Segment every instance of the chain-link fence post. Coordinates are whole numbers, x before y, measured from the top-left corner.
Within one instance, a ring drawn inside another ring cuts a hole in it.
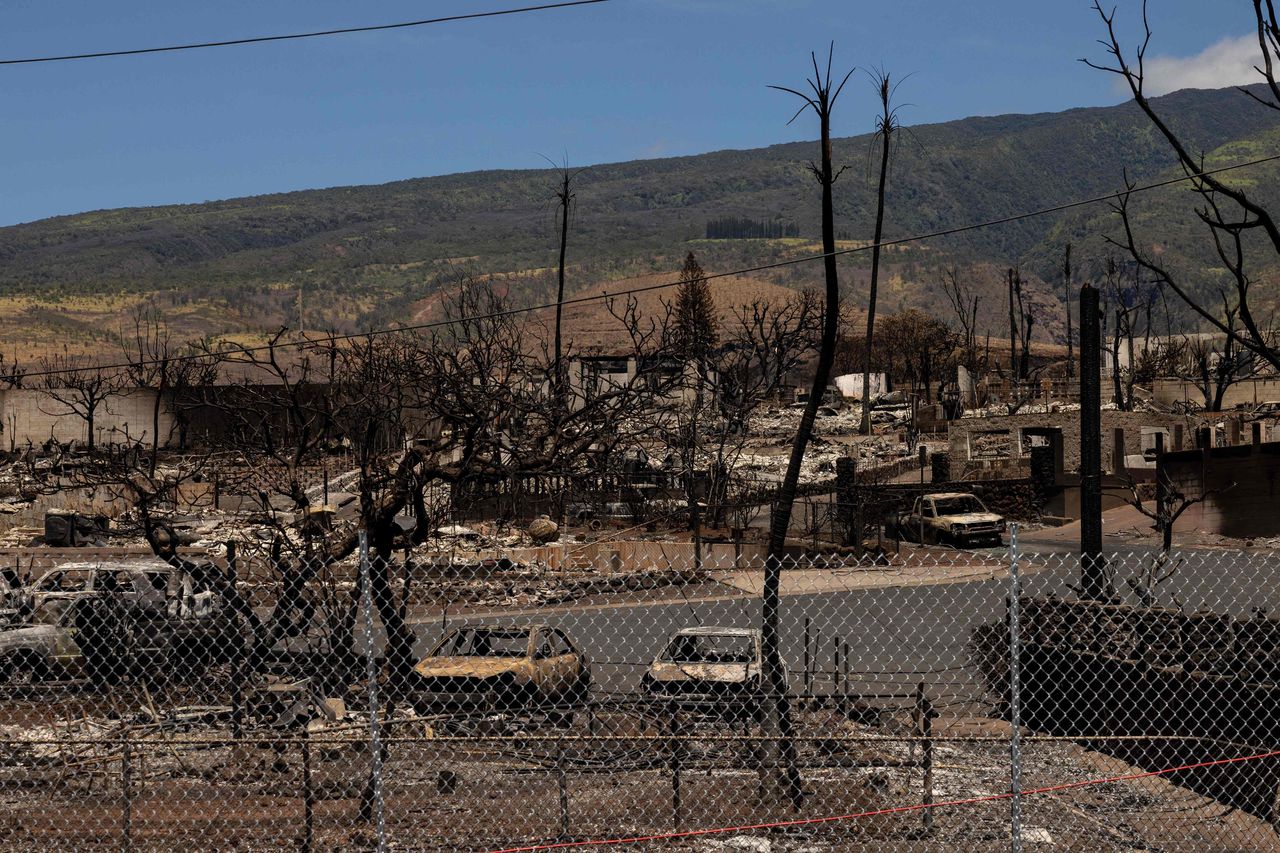
[[[303,837],[299,853],[312,853],[314,842],[314,807],[315,801],[312,776],[312,754],[309,731],[304,726],[300,740],[302,771],[302,788],[304,811],[304,818]]]
[[[370,782],[372,790],[372,801],[376,831],[376,848],[379,853],[386,853],[386,842],[384,796],[382,773],[382,749],[379,719],[377,682],[378,670],[375,654],[371,576],[367,531],[361,530],[359,534],[359,566],[361,590],[361,603],[366,659],[367,696],[369,708],[370,746]]]
[[[681,829],[682,817],[681,766],[682,752],[680,723],[677,704],[671,701],[668,708],[669,717],[670,745],[670,762],[672,802],[672,826],[677,830]]]
[[[568,841],[570,836],[570,829],[569,806],[565,747],[563,739],[557,739],[555,764],[557,779],[559,812],[560,842]]]
[[[934,773],[932,720],[937,715],[927,694],[925,682],[921,681],[917,686],[915,699],[918,722],[916,735],[920,736],[922,777],[922,822],[921,831],[924,836],[932,834],[934,827]]]
[[[122,839],[121,850],[125,853],[129,853],[132,849],[132,764],[131,743],[126,732],[124,738],[121,755]]]
[[[231,719],[233,738],[241,739],[245,715],[244,690],[246,657],[245,640],[240,627],[240,614],[237,613],[232,641],[233,645],[230,662],[232,711]],[[239,573],[237,546],[236,540],[228,540],[225,545],[226,551],[227,577],[232,596],[238,598],[239,591],[238,587]]]
[[[1011,830],[1011,853],[1021,853],[1021,776],[1020,639],[1020,584],[1018,560],[1017,525],[1013,523],[1010,527],[1009,542],[1010,582],[1009,613],[1009,651],[1010,711],[1011,807],[1010,814]]]

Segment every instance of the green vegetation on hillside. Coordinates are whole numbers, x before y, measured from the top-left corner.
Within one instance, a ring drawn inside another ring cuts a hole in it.
[[[307,325],[346,328],[404,320],[409,309],[463,269],[482,274],[506,274],[523,299],[544,299],[556,247],[549,170],[483,172],[175,206],[97,211],[0,229],[0,296],[35,295],[42,297],[164,291],[169,302],[225,305],[262,323],[292,322],[296,288],[305,291]],[[800,254],[817,233],[816,188],[806,169],[810,142],[758,149],[596,166],[581,174],[571,242],[571,290],[627,276],[676,270],[692,239],[709,273]],[[1173,159],[1135,107],[1127,105],[1055,113],[974,118],[913,128],[903,141],[890,186],[886,240],[992,219],[1117,189],[1124,173],[1137,182],[1166,174]],[[1096,238],[1107,226],[1098,208],[1039,217],[919,244],[890,255],[888,305],[942,306],[924,286],[943,263],[957,262],[997,268],[1016,263],[1051,280],[1062,240],[1075,239],[1079,254],[1105,251]],[[1179,92],[1157,100],[1158,106],[1190,144],[1213,153],[1211,162],[1244,159],[1276,151],[1280,121],[1235,90]],[[862,240],[870,233],[875,188],[866,173],[867,136],[837,140],[835,159],[851,168],[837,187],[837,224],[843,235]],[[1151,232],[1180,249],[1185,237],[1189,262],[1213,266],[1178,205],[1150,207]],[[784,223],[803,240],[748,239],[705,241],[707,222],[728,219]],[[799,287],[817,282],[817,265],[800,265],[768,274],[773,283]],[[843,260],[855,301],[865,259],[856,254]],[[1275,186],[1275,169],[1238,176]]]

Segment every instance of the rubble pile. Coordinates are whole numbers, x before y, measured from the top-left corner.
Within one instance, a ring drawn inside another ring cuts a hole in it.
[[[791,407],[778,409],[768,409],[753,417],[748,427],[749,435],[753,438],[792,440],[797,430],[802,412],[802,408]],[[815,430],[818,434],[855,434],[861,425],[861,407],[858,403],[838,407],[824,406],[819,409]]]

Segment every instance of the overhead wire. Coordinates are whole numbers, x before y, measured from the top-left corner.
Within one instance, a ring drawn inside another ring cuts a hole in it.
[[[679,287],[682,281],[677,280],[575,297],[565,300],[420,323],[282,342],[277,341],[254,346],[235,346],[223,351],[205,352],[133,361],[48,369],[40,371],[16,372],[19,380],[56,375],[134,368],[201,359],[216,355],[232,363],[254,364],[234,357],[272,350],[329,346],[336,343],[382,336],[432,330],[480,320],[495,319],[565,306],[608,300]],[[1280,160],[1277,154],[1144,184],[1128,186],[1124,189],[988,220],[882,241],[880,247],[908,244],[996,226],[1035,217],[1122,198],[1135,194]],[[811,254],[702,276],[707,281],[743,275],[871,251],[874,243],[823,253]]]
[[[610,2],[610,0],[563,0],[565,1],[516,8],[469,13],[418,20],[293,33],[199,42],[144,48],[114,50],[8,59],[0,60],[0,65],[18,65],[139,55],[306,39],[339,35],[411,28],[468,20],[489,18]]]

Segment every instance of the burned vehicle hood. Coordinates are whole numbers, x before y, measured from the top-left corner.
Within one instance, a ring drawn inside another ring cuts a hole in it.
[[[527,660],[516,658],[493,658],[474,656],[433,656],[423,660],[415,666],[415,672],[424,677],[454,677],[491,678],[506,674],[527,676],[530,668]]]
[[[665,661],[656,661],[649,667],[648,675],[657,682],[699,681],[721,683],[743,683],[759,675],[759,667],[754,663],[680,663]]]
[[[981,513],[972,513],[956,514],[939,516],[938,520],[943,523],[948,524],[960,524],[964,525],[987,524],[999,523],[1003,518],[999,514],[987,512]]]

